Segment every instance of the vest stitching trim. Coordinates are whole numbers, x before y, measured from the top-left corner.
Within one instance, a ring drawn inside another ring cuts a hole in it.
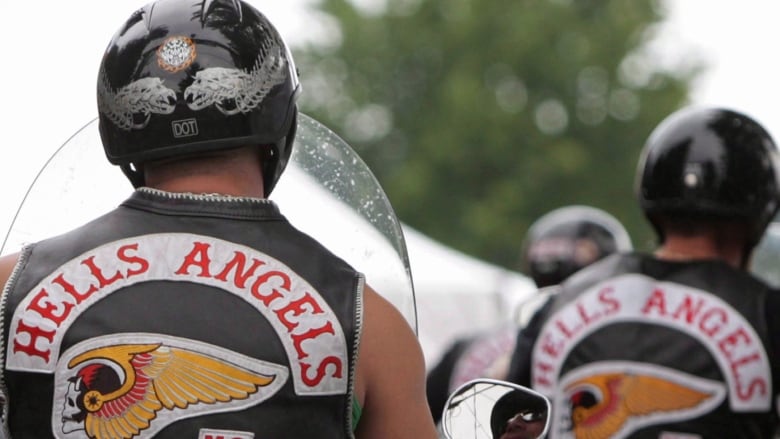
[[[2,408],[2,412],[0,420],[0,426],[4,438],[11,438],[8,422],[9,408],[10,403],[7,388],[4,377],[5,375],[5,361],[6,341],[3,335],[5,331],[0,331],[0,393]],[[5,322],[5,314],[7,303],[7,298],[11,291],[22,268],[27,262],[32,251],[33,245],[29,244],[24,246],[12,271],[2,291],[2,295],[0,298],[0,328],[4,328]]]
[[[247,202],[259,204],[273,204],[272,201],[264,198],[248,197],[242,196],[240,197],[216,193],[203,193],[199,194],[187,192],[170,192],[148,187],[139,187],[137,191],[171,199],[184,199],[193,201],[216,202]]]
[[[354,439],[352,408],[355,396],[355,380],[357,368],[357,363],[360,344],[362,338],[363,322],[363,298],[365,287],[365,278],[362,273],[358,273],[355,295],[355,317],[354,338],[352,356],[352,366],[350,369],[349,385],[347,398],[346,417],[346,430],[350,438]]]

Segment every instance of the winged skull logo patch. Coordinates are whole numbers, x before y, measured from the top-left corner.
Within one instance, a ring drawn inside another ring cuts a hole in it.
[[[125,439],[150,437],[163,428],[177,420],[202,414],[239,410],[256,405],[274,395],[287,380],[289,373],[286,367],[257,360],[210,345],[190,340],[161,336],[122,334],[90,340],[73,347],[63,356],[55,375],[55,403],[52,418],[52,430],[57,438]]]
[[[575,371],[565,379],[563,390],[564,407],[559,407],[558,412],[563,414],[562,429],[569,432],[562,437],[572,437],[577,439],[622,438],[642,427],[693,418],[708,412],[722,403],[725,397],[724,384],[692,376],[675,370],[653,365],[624,362],[606,362],[588,366]]]

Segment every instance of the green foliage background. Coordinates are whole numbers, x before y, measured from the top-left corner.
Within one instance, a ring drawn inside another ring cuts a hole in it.
[[[315,6],[332,18],[332,38],[294,50],[303,85],[302,110],[334,129],[352,145],[374,171],[402,221],[445,244],[485,260],[517,269],[519,249],[526,230],[535,219],[554,208],[572,204],[585,204],[607,210],[626,226],[637,249],[650,249],[655,240],[632,195],[637,156],[648,134],[661,119],[687,102],[690,83],[704,67],[694,59],[673,71],[663,68],[645,47],[665,15],[660,3],[650,0],[387,0],[381,10],[367,13],[348,0],[323,0]]]

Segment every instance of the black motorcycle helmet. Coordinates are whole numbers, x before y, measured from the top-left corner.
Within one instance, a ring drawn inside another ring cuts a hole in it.
[[[691,220],[706,219],[720,219],[744,221],[748,228],[747,253],[752,250],[778,209],[780,194],[778,150],[771,136],[758,122],[743,114],[728,109],[691,107],[675,112],[660,123],[648,138],[639,160],[636,183],[636,192],[641,208],[657,232],[660,242],[664,242],[664,234],[659,223],[659,218],[667,217]]]
[[[299,87],[296,69],[288,47],[268,19],[253,7],[240,0],[157,0],[134,13],[112,38],[101,62],[97,87],[100,133],[107,158],[113,164],[119,165],[135,187],[144,185],[143,173],[140,169],[144,162],[199,154],[249,145],[269,145],[264,162],[265,195],[269,195],[288,162],[295,136]]]
[[[612,253],[632,250],[632,245],[628,234],[620,222],[604,211],[588,206],[567,206],[552,211],[537,219],[528,230],[522,248],[522,268],[534,281],[539,288],[558,284],[575,272]]]

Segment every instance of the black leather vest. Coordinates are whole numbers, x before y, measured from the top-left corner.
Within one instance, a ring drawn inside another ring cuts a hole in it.
[[[177,439],[318,438],[351,438],[351,409],[364,280],[352,267],[288,223],[272,202],[254,199],[176,194],[140,189],[115,210],[74,231],[24,248],[3,300],[3,383],[7,404],[6,427],[14,438],[173,438]]]
[[[612,256],[576,274],[566,282],[548,307],[533,348],[531,364],[531,383],[536,390],[554,399],[552,438],[664,438],[745,438],[770,437],[777,424],[775,412],[777,353],[772,352],[766,306],[769,287],[745,273],[715,261],[668,263],[638,254]]]

